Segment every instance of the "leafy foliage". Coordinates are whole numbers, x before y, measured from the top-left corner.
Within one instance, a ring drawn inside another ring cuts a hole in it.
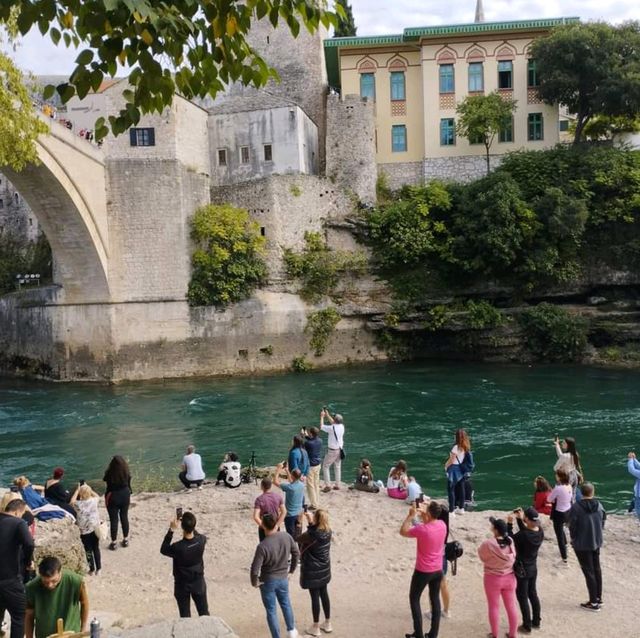
[[[330,307],[312,313],[309,315],[305,329],[305,333],[311,333],[310,345],[314,352],[315,356],[321,356],[325,351],[332,333],[341,319],[340,315],[335,308]]]
[[[288,276],[301,281],[300,296],[311,303],[316,303],[326,296],[334,296],[337,287],[341,277],[346,275],[357,276],[365,271],[367,264],[366,256],[362,252],[336,251],[332,250],[327,246],[320,233],[316,232],[305,232],[305,247],[301,253],[296,253],[289,249],[284,250],[284,261]]]
[[[191,222],[191,235],[196,248],[192,257],[192,275],[188,293],[188,300],[191,305],[214,305],[225,306],[249,297],[254,289],[265,282],[267,270],[263,257],[265,239],[260,236],[258,225],[250,220],[247,210],[235,208],[229,205],[207,205],[197,210]]]
[[[427,310],[426,317],[423,323],[423,327],[427,330],[434,331],[442,329],[446,324],[450,316],[449,309],[444,305],[437,305]]]
[[[477,329],[484,329],[493,328],[502,325],[505,320],[503,313],[486,300],[475,301],[469,300],[466,304],[465,308],[467,312],[467,316],[466,321],[470,328]]]
[[[584,354],[587,343],[587,322],[580,317],[572,315],[562,308],[546,303],[542,303],[532,309],[527,311],[521,315],[520,320],[523,327],[528,348],[540,359],[551,361],[567,362],[580,360]]]
[[[357,29],[354,18],[352,8],[348,0],[336,0],[336,9],[338,13],[338,18],[334,33],[334,37],[355,37],[357,34]]]
[[[162,111],[170,105],[176,91],[188,98],[214,96],[228,83],[236,81],[260,87],[276,74],[248,44],[247,36],[255,20],[268,19],[274,26],[284,22],[296,37],[302,25],[313,32],[321,25],[328,27],[336,22],[336,15],[325,9],[325,3],[312,0],[174,0],[170,2],[154,2],[143,0],[0,0],[0,23],[15,15],[19,32],[24,35],[36,27],[57,45],[62,41],[66,47],[82,48],[76,59],[76,67],[67,82],[47,89],[45,97],[57,92],[65,103],[74,95],[84,98],[90,90],[97,90],[105,78],[127,73],[129,86],[122,92],[127,104],[117,117],[109,117],[109,127],[115,135],[138,123],[142,114]],[[96,138],[101,138],[109,131],[102,117],[96,124]]]
[[[14,291],[16,287],[16,275],[25,273],[41,275],[40,284],[51,282],[52,266],[51,248],[44,235],[40,236],[36,242],[28,242],[9,233],[0,230],[0,294],[5,294]]]
[[[640,23],[631,22],[616,26],[600,22],[567,25],[554,29],[548,36],[535,40],[531,49],[531,56],[536,60],[539,82],[538,93],[547,104],[563,104],[571,112],[576,114],[575,143],[583,139],[585,125],[596,116],[614,117],[619,116],[634,118],[640,110]]]
[[[291,364],[291,368],[293,372],[299,373],[303,373],[308,372],[314,368],[313,364],[306,360],[305,356],[301,356],[293,359]]]
[[[485,95],[469,96],[459,103],[456,109],[457,118],[457,133],[472,143],[478,140],[485,146],[486,153],[487,175],[490,171],[490,149],[497,135],[511,124],[512,117],[517,107],[517,101],[502,95],[497,91]]]

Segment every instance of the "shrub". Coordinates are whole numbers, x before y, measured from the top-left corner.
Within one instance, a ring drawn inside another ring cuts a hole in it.
[[[260,236],[259,226],[250,220],[247,211],[228,205],[207,205],[197,210],[191,222],[191,236],[196,247],[192,257],[192,274],[188,292],[188,300],[191,305],[217,305],[222,307],[249,297],[255,289],[266,282],[267,268],[263,258],[265,239]]]
[[[52,258],[50,245],[44,235],[40,235],[35,242],[29,242],[8,232],[0,231],[0,295],[16,290],[16,275],[21,274],[40,274],[40,284],[51,282],[52,272]]]
[[[483,300],[476,302],[469,300],[465,306],[467,313],[466,321],[469,327],[475,329],[484,329],[496,327],[504,323],[504,316],[502,312],[493,306],[490,302]]]
[[[303,192],[301,188],[298,184],[292,184],[290,187],[290,191],[293,196],[295,197],[299,197],[301,196]]]
[[[426,330],[433,331],[439,330],[445,326],[449,318],[449,309],[444,305],[437,305],[427,311],[427,316],[423,324],[423,325]]]
[[[307,361],[304,356],[293,358],[291,366],[292,371],[298,373],[302,373],[307,372],[313,369],[313,364]]]
[[[346,275],[357,276],[362,274],[366,270],[367,264],[366,256],[363,252],[335,251],[328,248],[320,233],[316,232],[305,232],[305,246],[302,252],[296,253],[289,249],[284,250],[284,261],[287,274],[291,279],[297,279],[301,281],[300,297],[312,303],[316,303],[326,296],[333,296],[341,277]]]
[[[546,303],[542,303],[535,307],[526,311],[521,315],[520,320],[524,330],[526,343],[531,352],[542,360],[567,362],[580,360],[584,354],[587,343],[587,322],[582,318],[571,314],[562,308]]]
[[[321,356],[325,351],[332,333],[335,329],[341,318],[340,314],[333,308],[327,308],[322,310],[311,313],[308,318],[305,332],[311,334],[310,345],[314,352],[315,356]]]

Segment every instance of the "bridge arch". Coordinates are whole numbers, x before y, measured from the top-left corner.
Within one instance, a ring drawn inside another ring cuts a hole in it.
[[[104,158],[100,150],[54,121],[46,120],[50,128],[50,134],[40,136],[36,143],[40,165],[29,165],[19,172],[3,166],[2,171],[18,190],[33,212],[50,243],[55,261],[54,280],[63,286],[65,302],[79,303],[109,301],[111,297],[109,282],[109,251]]]

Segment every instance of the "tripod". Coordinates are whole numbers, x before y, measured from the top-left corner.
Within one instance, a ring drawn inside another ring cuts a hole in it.
[[[255,453],[253,450],[251,456],[249,463],[245,468],[243,474],[243,483],[250,483],[252,479],[257,486],[258,480],[258,475],[256,463],[256,458]]]

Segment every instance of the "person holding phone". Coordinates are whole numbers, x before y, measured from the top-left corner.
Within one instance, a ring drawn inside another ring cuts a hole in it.
[[[431,638],[437,638],[439,630],[441,616],[440,589],[443,573],[442,568],[447,527],[441,519],[441,507],[436,501],[432,501],[426,506],[422,503],[418,509],[413,503],[400,529],[400,535],[407,538],[415,538],[417,542],[417,548],[415,568],[411,581],[409,597],[414,629],[413,634],[406,634],[406,638],[424,638],[420,600],[424,590],[428,585],[431,610],[431,626],[427,635]],[[412,525],[417,513],[422,520],[420,524]]]
[[[81,482],[76,489],[71,497],[70,504],[75,509],[77,523],[80,530],[80,536],[86,555],[90,571],[89,575],[99,575],[101,568],[100,538],[96,530],[99,532],[100,518],[98,509],[99,497],[89,486]]]
[[[628,453],[627,468],[630,475],[635,478],[633,502],[635,514],[640,523],[640,463],[637,458],[635,452],[632,451]]]
[[[554,466],[554,472],[563,471],[568,475],[569,481],[569,485],[571,486],[574,500],[580,500],[581,496],[581,492],[577,489],[584,479],[584,474],[581,463],[580,456],[577,450],[575,437],[565,437],[561,444],[558,434],[556,434],[554,441],[554,445],[557,456],[557,460]]]
[[[322,465],[325,485],[323,489],[325,493],[331,492],[331,486],[330,467],[334,467],[334,480],[333,490],[339,490],[341,481],[341,464],[344,457],[344,442],[345,426],[343,422],[343,417],[337,413],[333,418],[325,407],[320,414],[320,429],[328,434],[328,451],[324,458]],[[325,424],[324,419],[328,419],[329,424]]]
[[[183,512],[180,506],[176,511],[176,517],[171,519],[169,528],[162,543],[160,551],[162,555],[173,558],[174,594],[181,617],[191,617],[191,600],[193,600],[199,616],[209,615],[203,556],[206,545],[207,538],[196,530],[196,516],[191,512]],[[172,543],[173,533],[181,527],[183,536],[180,541]]]
[[[286,463],[284,462],[277,465],[274,477],[273,484],[281,489],[285,494],[285,503],[286,515],[284,521],[286,530],[294,539],[298,536],[297,529],[299,520],[303,511],[303,506],[305,490],[304,484],[301,480],[301,474],[299,468],[287,473],[289,480],[282,482],[280,476],[281,472],[286,469]]]
[[[573,493],[569,481],[569,475],[561,469],[556,472],[556,484],[549,496],[549,502],[552,506],[550,517],[552,521],[561,557],[564,564],[568,564],[567,541],[564,527],[569,523]]]

